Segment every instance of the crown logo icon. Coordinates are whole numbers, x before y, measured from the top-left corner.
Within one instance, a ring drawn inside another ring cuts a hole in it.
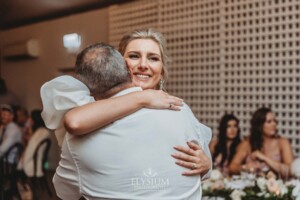
[[[143,172],[144,176],[151,178],[156,176],[157,174],[157,172],[156,172],[150,168],[149,168]]]

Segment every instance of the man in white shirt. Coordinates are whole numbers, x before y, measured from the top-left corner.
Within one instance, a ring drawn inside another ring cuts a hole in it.
[[[193,140],[198,142],[203,148],[207,147],[211,137],[210,129],[199,123],[189,108],[185,104],[181,111],[142,109],[109,125],[104,128],[80,137],[66,134],[62,147],[62,156],[54,178],[54,185],[58,196],[63,199],[78,199],[82,196],[86,199],[126,199],[131,200],[138,199],[153,200],[174,199],[199,200],[201,196],[201,183],[200,176],[187,177],[181,175],[185,169],[175,164],[176,160],[169,155],[175,153],[174,146],[180,145],[187,146],[185,142]],[[126,65],[121,55],[110,46],[102,44],[96,44],[85,49],[81,55],[85,61],[82,65],[75,67],[83,69],[84,73],[79,74],[79,79],[86,84],[97,99],[119,96],[142,89],[138,87],[133,87]],[[94,82],[90,82],[92,76],[105,77]],[[109,62],[105,62],[101,57],[109,57]],[[85,65],[92,62],[94,65]]]

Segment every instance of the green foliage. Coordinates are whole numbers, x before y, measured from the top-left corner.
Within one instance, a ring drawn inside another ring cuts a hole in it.
[[[208,190],[204,190],[202,194],[203,196],[214,197],[222,197],[226,200],[231,200],[230,195],[233,191],[232,189],[227,189],[223,188],[225,189],[212,190],[214,191]]]

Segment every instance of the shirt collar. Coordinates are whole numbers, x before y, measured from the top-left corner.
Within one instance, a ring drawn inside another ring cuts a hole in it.
[[[113,97],[122,96],[123,95],[137,91],[142,91],[142,88],[140,87],[132,87],[125,89],[112,96]]]

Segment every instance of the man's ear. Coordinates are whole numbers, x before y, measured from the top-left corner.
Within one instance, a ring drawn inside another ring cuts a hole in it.
[[[129,68],[128,67],[127,65],[127,69],[129,76],[130,74],[131,81],[133,79],[132,74]]]

